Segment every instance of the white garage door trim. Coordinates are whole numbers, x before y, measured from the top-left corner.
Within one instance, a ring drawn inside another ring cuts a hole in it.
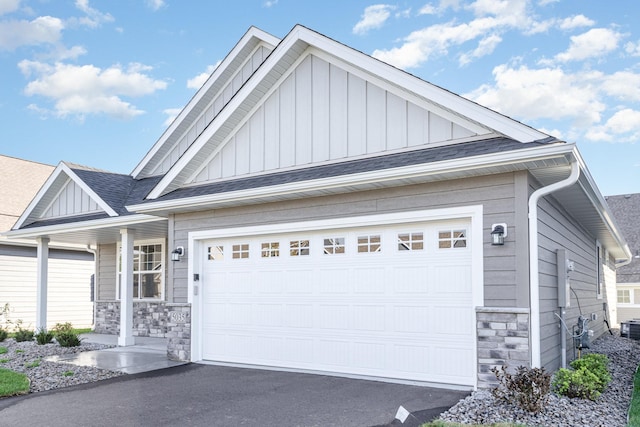
[[[400,225],[404,223],[437,221],[441,220],[464,219],[470,221],[470,229],[468,234],[471,252],[471,270],[472,308],[483,305],[483,280],[482,249],[483,235],[482,224],[483,210],[481,204],[472,206],[404,212],[301,222],[242,227],[192,232],[189,233],[189,301],[192,305],[192,338],[191,343],[192,361],[203,361],[202,321],[202,301],[199,294],[199,282],[194,280],[194,273],[203,277],[203,269],[200,261],[204,259],[204,240],[235,237],[310,231],[316,232],[326,229],[335,229],[355,227],[375,227],[387,225]],[[475,340],[473,346],[473,355],[477,354]],[[475,313],[471,318],[475,331]]]

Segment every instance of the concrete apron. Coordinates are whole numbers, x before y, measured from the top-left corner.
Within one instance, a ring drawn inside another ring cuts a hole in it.
[[[167,340],[163,338],[135,337],[135,346],[117,347],[107,349],[82,352],[66,355],[52,356],[44,359],[48,361],[67,363],[80,366],[89,366],[112,371],[118,371],[128,374],[140,373],[182,365],[189,362],[170,361],[167,356]],[[117,336],[90,333],[79,336],[84,342],[111,345],[117,345]]]

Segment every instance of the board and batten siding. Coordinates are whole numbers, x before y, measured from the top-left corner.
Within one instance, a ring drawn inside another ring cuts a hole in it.
[[[509,244],[499,247],[490,245],[490,226],[494,223],[514,224],[515,218],[514,174],[502,174],[482,177],[351,193],[340,195],[311,198],[282,202],[181,214],[174,215],[173,233],[168,240],[175,246],[188,246],[188,232],[215,229],[334,218],[415,210],[432,209],[460,206],[483,205],[484,290],[486,306],[512,307],[522,302],[515,287],[526,287],[528,282],[516,284],[516,278],[523,276],[514,270],[520,263],[513,261],[516,254],[515,245]],[[181,263],[170,263],[169,267],[174,269],[173,274],[175,286],[173,292],[175,303],[187,302],[187,263],[184,259]]]
[[[71,322],[74,327],[83,328],[91,327],[93,322],[93,304],[91,300],[91,277],[94,272],[94,260],[63,259],[50,258],[48,262],[49,269],[47,301],[47,327],[51,328],[57,323]],[[2,305],[9,302],[10,310],[10,319],[15,326],[15,321],[22,320],[22,327],[34,330],[36,321],[37,261],[36,256],[18,256],[0,255],[0,301]],[[0,326],[6,326],[1,323],[5,319],[0,319]]]
[[[42,215],[40,219],[53,218],[57,218],[67,216],[85,214],[96,212],[101,212],[102,210],[94,200],[74,181],[69,179],[61,191]]]
[[[379,86],[314,55],[308,55],[296,67],[222,146],[195,175],[194,184],[220,179],[360,156],[469,137],[477,134]]]
[[[262,63],[271,52],[271,49],[263,45],[259,45],[254,51],[238,69],[234,75],[230,78],[226,84],[194,121],[192,125],[185,132],[179,139],[172,149],[158,164],[149,175],[160,175],[166,173],[213,120]]]
[[[561,345],[559,320],[554,313],[559,313],[558,298],[557,264],[556,251],[560,249],[566,249],[567,257],[574,262],[575,270],[570,275],[570,285],[574,292],[570,293],[570,307],[566,309],[565,320],[569,330],[575,325],[580,314],[588,318],[594,312],[597,316],[597,320],[589,322],[588,328],[594,331],[594,339],[606,331],[604,323],[605,314],[603,304],[606,300],[604,288],[602,298],[597,298],[597,268],[596,239],[578,225],[576,221],[551,197],[547,196],[539,201],[538,208],[539,262],[541,345],[541,363],[550,373],[561,366]],[[567,332],[567,361],[573,360],[573,341]],[[610,280],[611,276],[604,269],[604,280]],[[615,286],[615,282],[608,285]],[[611,269],[612,264],[606,268]]]

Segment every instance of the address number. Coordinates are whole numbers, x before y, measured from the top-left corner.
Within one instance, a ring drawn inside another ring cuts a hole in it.
[[[182,323],[186,322],[187,318],[187,313],[174,311],[174,312],[169,312],[171,321],[175,323]]]

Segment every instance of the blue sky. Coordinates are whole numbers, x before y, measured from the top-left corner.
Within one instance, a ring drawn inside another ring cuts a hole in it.
[[[63,160],[128,174],[159,137],[174,115],[187,103],[202,82],[252,24],[282,39],[297,22],[424,79],[569,142],[576,142],[603,195],[640,192],[640,29],[637,24],[640,2],[617,0],[430,0],[386,2],[363,1],[239,0],[231,2],[183,0],[0,0],[0,115],[1,125],[0,154],[51,164]]]

